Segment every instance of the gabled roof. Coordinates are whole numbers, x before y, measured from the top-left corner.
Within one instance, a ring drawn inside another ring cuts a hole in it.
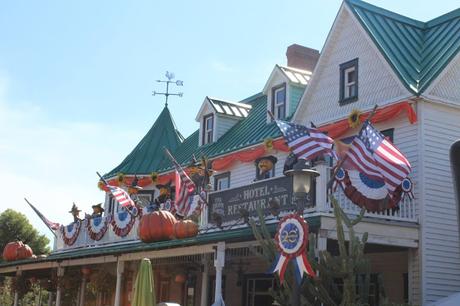
[[[226,101],[224,100],[208,97],[207,96],[207,100],[209,101],[213,108],[217,113],[240,118],[244,118],[248,116],[249,111],[251,110],[252,106],[248,104],[237,102]]]
[[[193,155],[197,158],[204,156],[211,158],[235,151],[261,143],[267,138],[277,138],[282,135],[274,122],[267,124],[266,119],[267,114],[266,111],[267,96],[259,93],[240,102],[253,106],[247,117],[239,121],[214,143],[198,146],[198,141],[199,131],[195,132],[191,135],[172,153],[178,162],[183,165],[187,165],[191,162]],[[171,169],[173,164],[168,160],[164,160],[156,171],[160,172],[164,172]]]
[[[285,66],[277,65],[279,68],[286,76],[292,83],[299,85],[306,86],[308,83],[312,75],[312,71],[303,70],[291,67]]]
[[[377,46],[403,83],[408,89],[418,95],[422,93],[439,74],[460,50],[460,8],[427,22],[422,22],[394,13],[359,0],[344,0]]]
[[[312,75],[311,71],[299,69],[292,67],[284,66],[276,64],[263,88],[262,92],[267,93],[273,85],[272,83],[274,78],[276,77],[279,72],[286,77],[289,82],[294,85],[305,87],[308,83]]]
[[[183,141],[183,137],[177,130],[167,106],[166,105],[155,122],[148,132],[144,137],[128,156],[123,160],[121,164],[103,176],[107,178],[115,176],[116,174],[121,173],[134,175],[135,174],[149,174],[157,169],[165,157],[164,152],[165,147],[171,151],[175,151]]]

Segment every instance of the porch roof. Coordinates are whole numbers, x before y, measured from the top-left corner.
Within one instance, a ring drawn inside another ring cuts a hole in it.
[[[61,252],[51,253],[48,257],[40,259],[28,259],[16,261],[0,263],[0,269],[5,267],[32,264],[42,262],[58,261],[89,257],[96,257],[108,255],[116,255],[128,253],[133,253],[145,251],[150,251],[198,245],[222,241],[231,242],[246,241],[254,238],[252,231],[248,226],[238,229],[218,231],[199,235],[191,238],[170,240],[151,243],[144,243],[140,241],[136,241],[131,243],[121,243],[98,247],[89,247]],[[308,221],[310,230],[317,230],[320,226],[320,216],[313,216],[304,218]],[[267,224],[267,228],[271,233],[275,232],[277,224]],[[174,256],[173,252],[170,256]]]

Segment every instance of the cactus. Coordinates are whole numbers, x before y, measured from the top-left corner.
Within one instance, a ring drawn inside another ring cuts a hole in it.
[[[272,296],[279,305],[288,306],[299,306],[293,304],[292,296],[298,291],[300,295],[300,305],[311,306],[321,305],[340,306],[361,306],[368,305],[370,274],[370,262],[364,255],[364,248],[367,241],[367,232],[360,239],[355,235],[354,226],[361,221],[366,209],[361,210],[360,214],[352,221],[339,206],[336,199],[331,196],[336,221],[339,252],[338,256],[333,256],[327,251],[321,251],[315,258],[315,234],[309,234],[309,246],[307,252],[307,257],[317,274],[316,278],[304,277],[299,289],[295,282],[294,273],[292,263],[286,272],[285,282],[281,285],[277,276],[278,285],[276,290],[271,291]],[[248,220],[255,237],[260,245],[260,250],[254,247],[250,250],[262,257],[270,264],[274,261],[277,251],[272,235],[267,228],[264,219],[263,211],[258,211],[258,221],[252,218]],[[348,246],[346,242],[346,237],[345,228],[348,232]]]

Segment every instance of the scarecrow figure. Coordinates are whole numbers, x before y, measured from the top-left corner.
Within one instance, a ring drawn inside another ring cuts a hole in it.
[[[104,212],[104,208],[101,207],[102,203],[98,203],[98,204],[92,206],[93,212],[91,216],[93,218],[97,217],[101,217],[103,212]]]
[[[156,187],[159,191],[159,195],[155,201],[158,205],[165,202],[166,200],[171,198],[171,194],[172,186],[171,188],[172,182],[173,181],[169,181],[169,182],[163,185],[164,184],[157,184]]]
[[[257,174],[256,176],[257,180],[261,180],[266,179],[272,177],[273,170],[274,166],[277,161],[277,158],[273,156],[265,156],[267,157],[262,157],[258,159],[257,158],[255,162],[257,167]]]
[[[191,179],[198,188],[202,190],[206,190],[210,182],[210,178],[213,174],[212,166],[210,161],[204,157],[202,157],[200,163],[196,159],[194,155],[193,157],[190,166],[188,167]]]
[[[71,209],[72,210],[68,212],[71,213],[74,219],[74,223],[75,222],[82,220],[79,218],[79,214],[81,211],[81,209],[80,211],[74,202],[73,205]]]

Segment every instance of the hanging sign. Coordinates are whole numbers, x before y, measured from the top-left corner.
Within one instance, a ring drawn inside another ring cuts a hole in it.
[[[279,253],[270,269],[270,273],[278,273],[282,284],[284,280],[284,276],[289,260],[294,259],[294,265],[296,273],[296,278],[299,284],[300,283],[305,272],[309,276],[313,277],[315,274],[306,256],[306,249],[308,242],[308,225],[304,218],[297,214],[289,214],[280,220],[275,237],[275,243]]]

